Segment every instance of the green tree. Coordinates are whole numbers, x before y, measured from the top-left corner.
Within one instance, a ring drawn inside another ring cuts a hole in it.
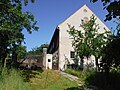
[[[74,26],[70,27],[72,26],[68,25],[70,30],[68,30],[69,33],[73,38],[72,44],[74,48],[77,55],[81,58],[82,62],[83,62],[84,55],[87,59],[92,55],[94,55],[96,60],[96,66],[98,66],[98,59],[101,57],[102,53],[101,54],[102,49],[106,43],[107,40],[106,40],[109,34],[109,32],[99,33],[99,25],[95,23],[96,19],[95,16],[91,16],[90,20],[86,23],[85,23],[82,25],[80,26],[84,29],[82,30],[76,30]]]
[[[48,48],[49,45],[47,44],[42,44],[38,47],[34,48],[26,54],[31,55],[42,55],[43,49],[44,48]]]
[[[108,15],[107,13],[105,21],[108,20],[108,21],[112,19],[113,18],[118,18],[116,17],[120,18],[120,0],[101,0],[102,4],[103,2],[104,9],[105,9],[108,11]],[[99,0],[89,0],[94,3],[98,1]]]
[[[17,54],[16,53],[16,46],[21,45],[21,44],[24,40],[24,34],[22,33],[23,29],[25,29],[30,33],[32,33],[33,30],[37,31],[38,29],[37,25],[36,27],[36,22],[33,15],[29,12],[22,12],[22,1],[20,0],[0,0],[0,51],[1,49],[0,54],[0,59],[2,63],[2,65],[4,64],[6,56],[7,56],[8,52],[12,51],[12,55],[14,60]],[[26,6],[28,2],[27,1],[29,0],[24,0]],[[34,0],[30,0],[32,1]]]
[[[19,45],[16,47],[17,59],[19,60],[20,62],[20,60],[25,58],[27,53],[26,46]]]
[[[116,29],[117,33],[113,33],[111,37],[112,38],[109,38],[108,44],[104,47],[103,52],[102,62],[102,66],[105,70],[106,74],[107,72],[108,74],[111,67],[114,68],[118,69],[120,66],[120,19],[117,19],[116,23],[117,25]]]

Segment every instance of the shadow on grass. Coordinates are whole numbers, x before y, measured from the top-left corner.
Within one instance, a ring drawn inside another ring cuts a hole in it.
[[[71,87],[64,90],[84,90],[86,89],[82,86],[78,86],[80,87]]]
[[[109,73],[109,76],[106,76],[106,74],[102,72],[95,72],[91,74],[85,79],[86,84],[89,85],[97,86],[97,87],[102,89],[103,90],[120,90],[120,73],[112,73],[114,72]]]
[[[30,82],[31,77],[32,78],[35,78],[37,74],[38,76],[40,72],[41,74],[43,72],[42,68],[41,70],[35,70],[37,71],[29,70],[23,70],[22,75],[25,82]]]
[[[87,87],[89,89],[87,90],[91,89],[89,90],[120,90],[120,72],[110,72],[108,76],[105,76],[107,75],[103,72],[97,72],[87,71],[82,77],[82,78],[85,82],[85,86],[77,87],[73,87],[65,89],[66,90],[86,90]]]

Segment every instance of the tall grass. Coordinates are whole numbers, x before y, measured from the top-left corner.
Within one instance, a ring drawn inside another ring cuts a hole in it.
[[[64,89],[68,90],[66,89],[70,90],[67,88],[77,87],[77,84],[76,83],[71,81],[64,77],[60,75],[59,71],[47,70],[42,71],[44,72],[36,71],[29,70],[23,71],[19,71],[14,69],[10,69],[8,70],[4,68],[4,69],[1,70],[0,77],[0,90],[66,90]]]
[[[14,69],[7,70],[6,68],[5,68],[1,70],[0,81],[0,90],[30,90],[29,84],[28,86],[27,83],[25,83],[20,75],[20,72],[19,72]]]

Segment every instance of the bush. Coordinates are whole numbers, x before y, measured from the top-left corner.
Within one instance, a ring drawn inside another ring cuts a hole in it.
[[[85,84],[90,85],[96,86],[101,89],[106,90],[120,90],[120,84],[119,86],[120,80],[120,73],[115,73],[111,72],[110,71],[109,76],[106,77],[105,73],[103,72],[88,71],[84,72],[84,73],[81,78],[85,81]]]

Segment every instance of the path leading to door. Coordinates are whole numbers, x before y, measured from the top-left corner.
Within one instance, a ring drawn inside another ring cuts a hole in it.
[[[67,78],[71,80],[71,81],[75,81],[78,85],[78,86],[82,86],[83,84],[84,83],[80,81],[78,77],[71,75],[67,73],[61,71],[60,73],[62,73],[60,74]]]
[[[69,74],[61,71],[60,74],[69,79],[72,81],[75,81],[78,85],[79,86],[83,86],[85,84],[81,81],[79,81],[81,80],[77,77]],[[88,86],[87,86],[86,90],[100,90],[102,89],[98,89],[96,86],[90,85]]]

